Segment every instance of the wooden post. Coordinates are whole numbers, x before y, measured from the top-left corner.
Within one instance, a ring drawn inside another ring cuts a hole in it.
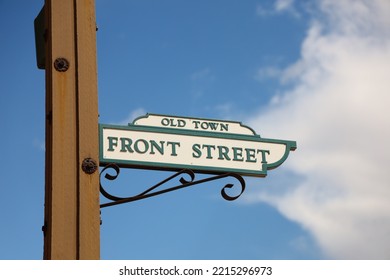
[[[44,259],[100,259],[100,225],[98,151],[98,105],[97,82],[96,41],[95,0],[45,0],[46,51],[45,55],[46,83],[46,161],[45,194]]]

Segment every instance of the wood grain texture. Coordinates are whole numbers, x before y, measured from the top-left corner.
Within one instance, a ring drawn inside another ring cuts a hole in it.
[[[81,169],[82,161],[86,158],[92,158],[98,162],[98,107],[96,57],[95,8],[93,0],[84,1],[66,0],[47,0],[45,4],[48,35],[46,53],[46,113],[47,117],[46,126],[46,169],[45,220],[46,230],[44,246],[44,259],[100,259],[100,220],[99,197],[99,176],[98,171],[91,175],[84,173]],[[61,57],[69,60],[69,69],[64,72],[56,71],[53,66],[55,59]]]

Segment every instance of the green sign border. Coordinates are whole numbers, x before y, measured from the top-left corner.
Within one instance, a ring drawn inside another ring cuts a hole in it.
[[[129,124],[128,126],[113,125],[107,124],[99,124],[99,156],[100,166],[105,166],[114,163],[121,167],[161,170],[178,171],[185,169],[190,169],[202,173],[216,174],[227,173],[237,173],[244,176],[266,177],[267,171],[275,168],[281,165],[287,158],[290,151],[294,151],[297,147],[296,142],[288,140],[282,140],[262,138],[258,135],[251,135],[235,134],[192,130],[156,127]],[[196,166],[197,165],[173,164],[157,162],[144,162],[128,160],[123,160],[103,159],[103,131],[105,128],[119,130],[148,132],[166,134],[184,135],[198,137],[204,137],[226,139],[241,140],[268,143],[275,143],[285,145],[286,149],[282,158],[278,161],[272,164],[263,164],[263,170],[256,171],[244,169]]]

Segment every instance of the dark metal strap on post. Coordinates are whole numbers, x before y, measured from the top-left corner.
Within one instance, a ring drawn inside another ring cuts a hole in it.
[[[142,192],[136,195],[127,197],[120,197],[109,194],[102,185],[102,176],[105,172],[104,178],[108,180],[115,180],[119,176],[120,170],[119,166],[115,164],[110,164],[103,168],[100,174],[100,191],[103,196],[112,201],[112,202],[105,203],[100,205],[101,208],[107,207],[120,204],[132,202],[144,199],[166,193],[181,189],[200,184],[225,178],[232,177],[239,181],[241,187],[239,194],[234,196],[227,194],[226,190],[234,187],[234,184],[226,184],[221,190],[221,195],[225,200],[232,201],[236,199],[241,196],[245,189],[245,183],[244,179],[240,175],[232,173],[228,173],[217,175],[199,180],[195,180],[196,174],[192,170],[186,169],[180,171]],[[157,190],[158,188],[178,177],[180,177],[179,181],[180,185],[163,189]],[[113,175],[109,174],[106,170],[111,169],[116,173]],[[184,178],[185,175],[189,176],[189,180]]]

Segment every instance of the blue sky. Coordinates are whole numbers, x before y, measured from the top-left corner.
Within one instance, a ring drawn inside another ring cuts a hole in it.
[[[390,176],[388,171],[390,130],[388,107],[389,102],[390,44],[390,3],[385,0],[364,1],[336,0],[300,1],[288,0],[266,1],[210,0],[206,1],[96,0],[99,97],[100,124],[124,124],[147,112],[154,113],[242,121],[263,137],[297,140],[298,148],[280,168],[270,171],[266,178],[246,178],[247,190],[237,201],[224,201],[219,194],[226,181],[205,184],[146,200],[102,209],[101,244],[101,259],[389,259],[390,245]],[[0,74],[1,161],[0,248],[0,259],[41,259],[43,248],[42,226],[44,206],[44,71],[36,69],[33,21],[44,1],[0,0],[1,61]],[[153,185],[171,174],[167,172],[123,169],[115,186],[130,195]]]

